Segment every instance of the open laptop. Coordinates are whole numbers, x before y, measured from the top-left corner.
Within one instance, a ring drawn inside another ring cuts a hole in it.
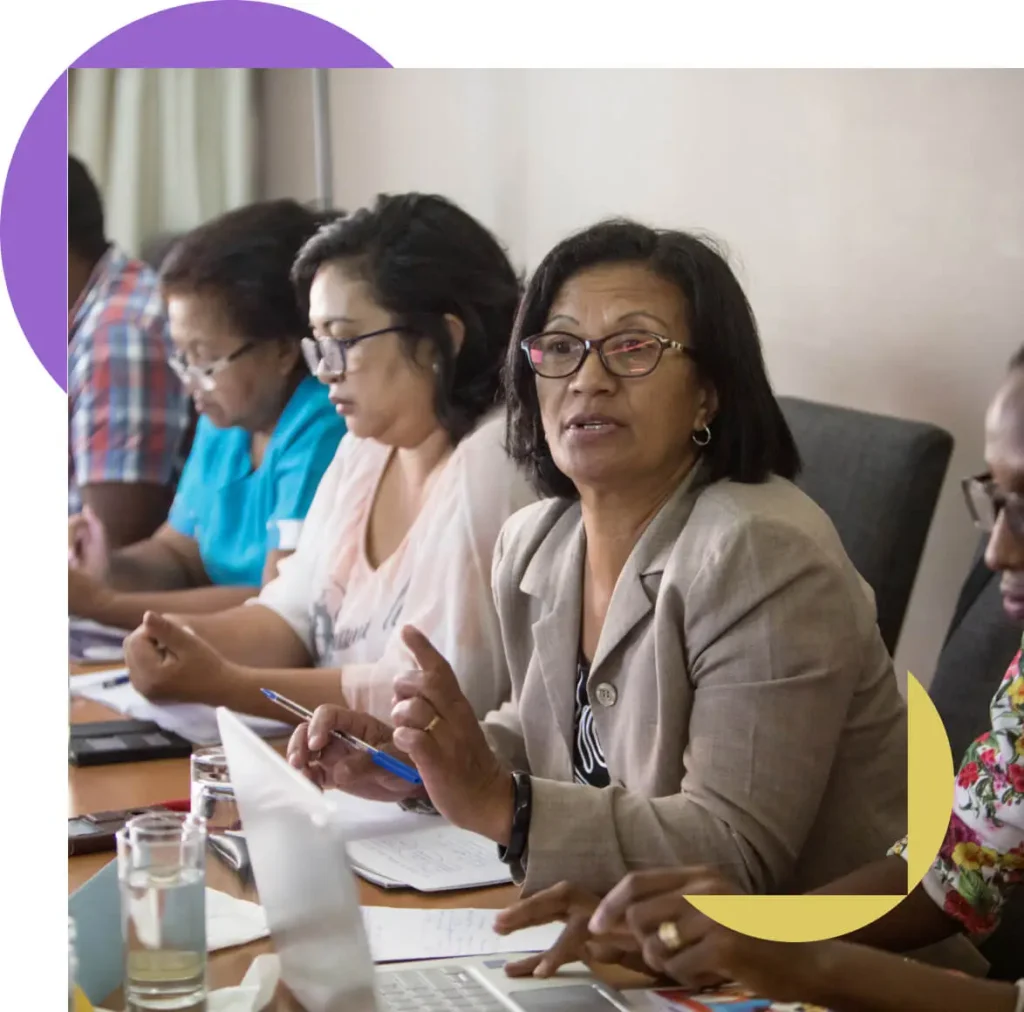
[[[333,792],[321,792],[229,711],[218,707],[217,718],[244,829],[257,888],[281,965],[281,978],[307,1012],[546,1012],[626,1012],[631,1008],[623,996],[595,979],[583,964],[573,964],[549,980],[511,979],[504,974],[504,963],[525,953],[374,965],[360,912],[359,888],[346,854],[345,829]]]

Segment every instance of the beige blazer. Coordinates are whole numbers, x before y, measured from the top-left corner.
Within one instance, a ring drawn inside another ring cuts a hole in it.
[[[530,505],[506,521],[496,547],[492,582],[513,695],[482,724],[493,748],[513,766],[533,774],[532,817],[525,863],[512,872],[530,893],[565,879],[603,893],[630,870],[681,865],[712,864],[751,892],[802,892],[879,858],[906,830],[906,714],[890,658],[877,630],[873,594],[851,564],[828,517],[792,483],[776,478],[759,485],[707,481],[698,466],[639,538],[616,585],[586,685],[613,785],[604,790],[572,783],[573,709],[585,544],[579,504],[553,499]]]

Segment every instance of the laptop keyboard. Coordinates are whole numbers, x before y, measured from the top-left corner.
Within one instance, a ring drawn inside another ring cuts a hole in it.
[[[508,1007],[466,970],[458,966],[445,966],[380,972],[377,977],[377,989],[382,1002],[380,1012],[508,1012]]]

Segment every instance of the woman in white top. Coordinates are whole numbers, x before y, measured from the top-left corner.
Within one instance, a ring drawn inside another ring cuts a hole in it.
[[[534,500],[535,493],[503,449],[504,418],[495,412],[499,377],[520,292],[518,279],[498,241],[470,216],[441,197],[410,194],[379,197],[375,205],[323,228],[301,251],[292,274],[316,335],[303,346],[311,366],[349,427],[310,507],[294,555],[281,564],[278,576],[248,605],[182,622],[151,612],[125,643],[131,682],[149,698],[197,701],[277,718],[284,712],[261,696],[260,687],[271,688],[311,708],[329,700],[384,718],[390,713],[393,677],[414,663],[398,639],[402,624],[415,623],[457,663],[463,690],[479,717],[508,698],[509,685],[490,587],[491,558],[499,530],[512,513]]]

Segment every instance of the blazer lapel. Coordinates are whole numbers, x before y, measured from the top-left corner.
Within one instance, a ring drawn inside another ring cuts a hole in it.
[[[572,743],[575,685],[581,616],[583,567],[585,544],[578,504],[573,506],[559,520],[531,561],[521,583],[521,589],[542,600],[541,615],[532,626],[533,644],[533,661],[541,674],[557,735],[546,743],[554,763],[568,780],[572,778]]]
[[[699,462],[665,503],[641,535],[617,580],[604,622],[591,668],[591,679],[595,678],[599,666],[652,610],[657,591],[657,580],[664,571],[679,535],[691,512],[696,498],[707,479]]]

